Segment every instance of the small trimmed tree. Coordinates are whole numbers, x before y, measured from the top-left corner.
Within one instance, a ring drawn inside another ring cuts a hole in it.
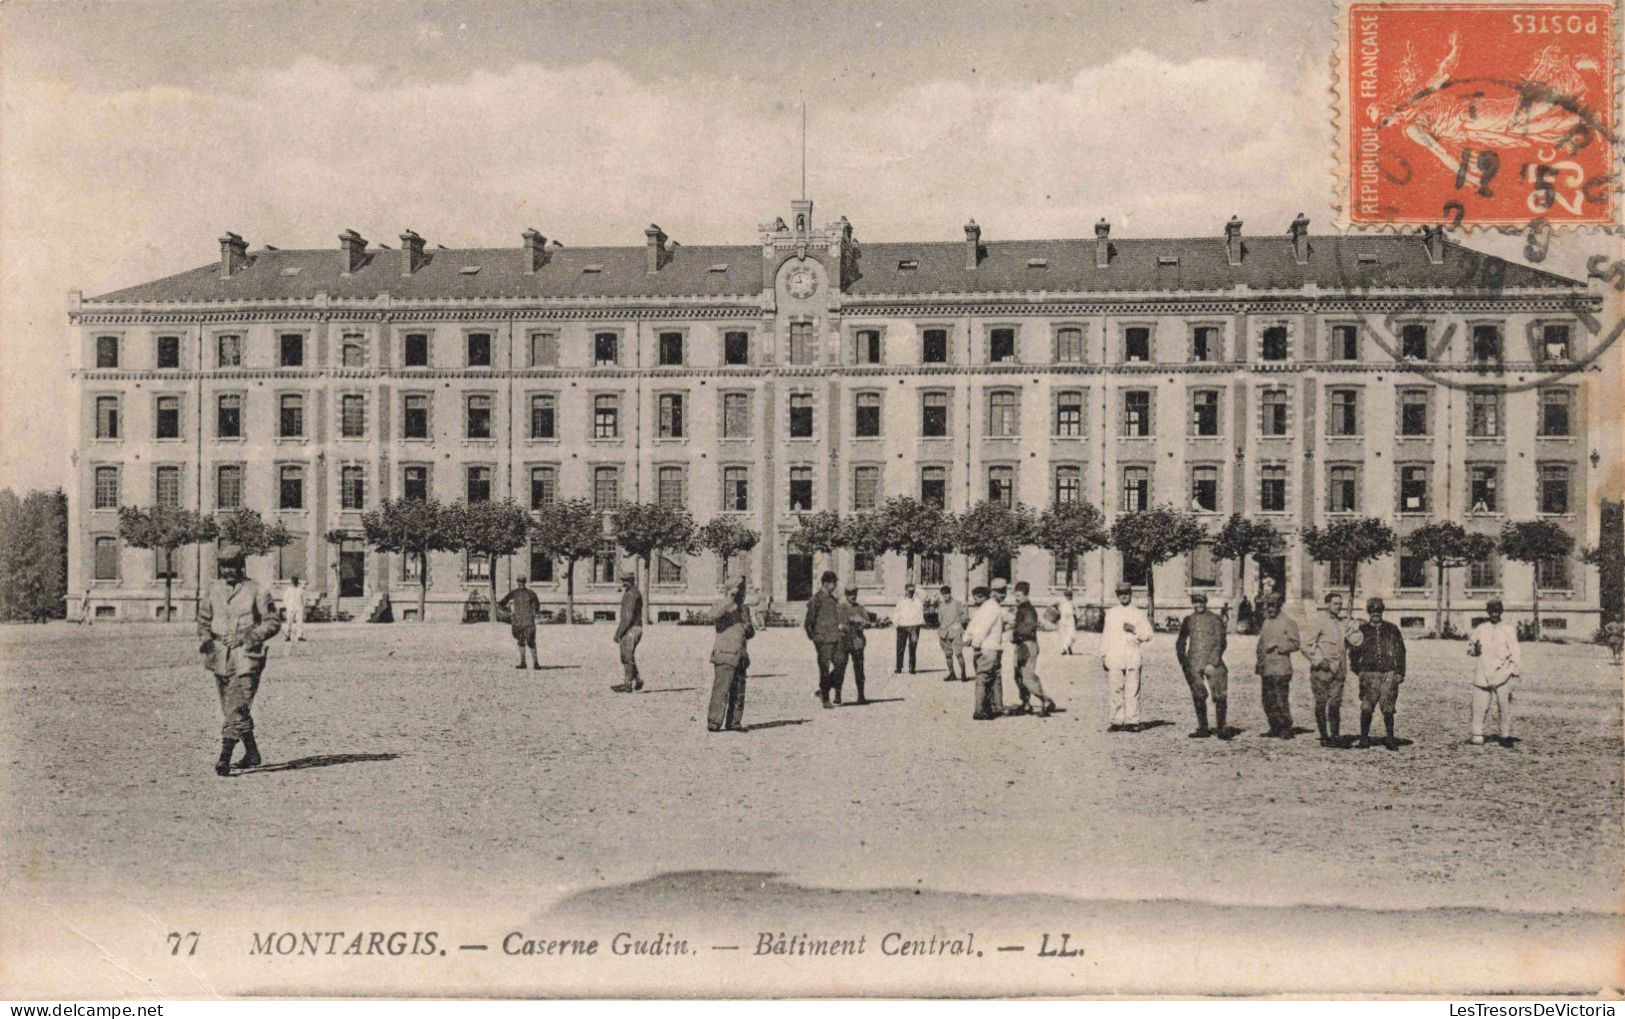
[[[1110,540],[1101,511],[1085,499],[1054,503],[1044,510],[1037,520],[1031,542],[1065,564],[1065,584],[1070,588],[1074,582],[1075,562],[1078,557],[1108,544]]]
[[[1367,517],[1333,522],[1324,527],[1309,526],[1301,533],[1304,546],[1313,560],[1319,562],[1343,561],[1349,563],[1349,603],[1352,609],[1356,592],[1358,571],[1361,564],[1389,555],[1394,551],[1397,543],[1395,532],[1385,523],[1377,518]]]
[[[711,520],[697,531],[696,535],[699,545],[715,554],[719,561],[719,586],[726,585],[731,561],[735,555],[750,551],[760,542],[760,533],[746,526],[737,516],[724,514]]]
[[[955,530],[955,549],[967,557],[967,586],[971,571],[983,563],[998,559],[1013,559],[1023,546],[1030,544],[1038,520],[1030,507],[1020,503],[1008,507],[1001,501],[983,500],[957,518]]]
[[[282,522],[267,523],[263,516],[257,511],[247,507],[241,507],[215,519],[215,537],[219,544],[236,544],[249,556],[266,555],[291,543],[293,535]]]
[[[1470,533],[1460,524],[1454,521],[1434,521],[1417,528],[1405,538],[1404,545],[1412,554],[1432,563],[1436,568],[1436,616],[1435,637],[1443,637],[1444,619],[1448,604],[1446,571],[1462,567],[1488,556],[1495,551],[1496,541],[1489,535]]]
[[[885,501],[876,513],[875,525],[883,551],[904,555],[906,567],[906,581],[913,583],[919,579],[916,570],[918,557],[951,551],[954,546],[954,524],[952,516],[934,504],[922,502],[909,497],[893,497]]]
[[[446,506],[433,499],[402,499],[384,501],[376,508],[362,514],[362,522],[366,543],[380,553],[395,553],[412,557],[417,561],[419,578],[418,621],[425,622],[428,575],[427,558],[431,551],[449,551],[458,547],[450,531]]]
[[[574,602],[574,579],[577,562],[595,555],[602,542],[604,534],[602,513],[587,498],[556,501],[539,508],[530,527],[530,538],[535,551],[564,563],[566,568],[566,622],[575,623]]]
[[[688,554],[695,551],[695,525],[688,509],[656,503],[622,503],[613,514],[615,539],[619,546],[642,563],[645,623],[653,623],[653,615],[650,600],[651,569],[653,557],[658,553]]]
[[[1501,532],[1499,544],[1503,558],[1528,564],[1533,568],[1532,587],[1532,609],[1536,638],[1541,635],[1538,597],[1539,585],[1539,563],[1563,559],[1572,553],[1575,544],[1573,536],[1554,521],[1544,520],[1506,522]]]
[[[869,555],[877,560],[889,550],[890,533],[886,522],[877,510],[856,513],[845,518],[843,526],[844,535],[842,544],[856,555]]]
[[[164,604],[164,620],[172,618],[172,584],[174,573],[174,554],[179,548],[212,540],[217,529],[213,520],[192,510],[173,506],[154,505],[149,507],[122,506],[118,509],[120,538],[130,547],[153,550],[163,554]]]
[[[1162,504],[1143,510],[1121,514],[1112,525],[1110,533],[1112,544],[1127,557],[1140,563],[1145,568],[1148,598],[1147,613],[1155,623],[1155,596],[1154,575],[1155,567],[1177,556],[1188,554],[1209,538],[1208,534],[1194,514],[1169,504]]]
[[[789,541],[791,545],[799,547],[816,556],[832,556],[837,549],[846,547],[847,531],[845,521],[836,510],[822,510],[799,515],[799,527],[791,534]],[[815,558],[815,573],[819,569]]]
[[[491,619],[495,622],[497,597],[496,561],[498,557],[510,556],[525,545],[530,525],[530,518],[526,511],[510,498],[499,502],[455,503],[446,508],[448,539],[453,545],[469,554],[486,556],[488,562],[491,593]]]
[[[1286,546],[1285,539],[1270,522],[1253,520],[1239,514],[1232,514],[1214,537],[1212,552],[1214,559],[1236,561],[1238,568],[1236,591],[1245,592],[1245,573],[1247,560],[1251,558],[1255,561],[1282,554]]]

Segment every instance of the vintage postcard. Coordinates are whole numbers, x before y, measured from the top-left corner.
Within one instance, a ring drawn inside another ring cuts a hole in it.
[[[1625,595],[1618,4],[1308,0],[984,3],[156,2],[0,5],[0,657],[0,995],[20,1000],[324,997],[1617,997],[1625,987],[1621,613]]]

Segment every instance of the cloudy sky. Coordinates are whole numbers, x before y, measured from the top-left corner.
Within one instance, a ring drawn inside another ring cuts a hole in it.
[[[639,244],[650,221],[683,243],[751,243],[757,223],[783,213],[799,187],[800,103],[808,104],[807,188],[820,220],[848,216],[860,240],[955,239],[972,215],[991,239],[1086,236],[1101,215],[1122,235],[1213,233],[1235,212],[1256,232],[1278,233],[1300,209],[1330,230],[1332,180],[1328,82],[1333,33],[1330,0],[1087,0],[1071,3],[846,4],[820,1],[725,3],[26,3],[0,6],[0,487],[64,483],[71,390],[65,309],[70,288],[94,294],[215,261],[220,232],[234,229],[256,246],[331,247],[344,228],[393,245],[408,226],[436,245],[515,245],[526,226],[569,244]]]

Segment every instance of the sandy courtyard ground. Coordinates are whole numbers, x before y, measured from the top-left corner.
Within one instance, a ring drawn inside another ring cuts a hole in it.
[[[609,626],[542,628],[544,671],[516,671],[505,626],[315,625],[306,644],[277,643],[255,709],[267,768],[221,780],[212,773],[220,718],[212,679],[199,667],[189,626],[51,626],[0,629],[3,876],[12,952],[58,943],[17,917],[124,917],[109,934],[77,933],[123,973],[142,969],[107,946],[137,916],[157,941],[179,918],[223,929],[357,925],[357,914],[471,925],[444,938],[490,940],[530,924],[635,916],[699,931],[777,922],[788,930],[824,912],[875,919],[930,905],[931,923],[1023,931],[1071,915],[1153,952],[1197,939],[1213,947],[1274,930],[1313,956],[1303,931],[1370,929],[1369,943],[1425,961],[1448,930],[1465,958],[1482,953],[1481,938],[1529,936],[1581,967],[1539,981],[1539,961],[1525,957],[1500,986],[1586,987],[1621,936],[1621,674],[1600,647],[1526,646],[1516,749],[1466,746],[1469,660],[1462,642],[1414,641],[1398,708],[1402,750],[1324,750],[1311,738],[1265,740],[1250,637],[1231,644],[1233,741],[1191,740],[1192,708],[1166,635],[1150,645],[1141,713],[1157,725],[1138,735],[1106,734],[1106,689],[1092,634],[1073,658],[1046,648],[1040,673],[1065,714],[972,722],[972,684],[946,683],[933,633],[923,635],[919,675],[891,675],[891,632],[871,632],[869,706],[819,709],[810,648],[798,630],[773,629],[754,641],[745,734],[707,733],[709,630],[666,625],[649,628],[640,653],[649,690],[629,697],[608,690],[620,674]],[[1219,979],[1214,968],[1180,961],[1182,989],[1390,988],[1389,977],[1355,972],[1345,984],[1288,967]],[[686,985],[672,976],[525,972],[514,992],[605,993],[613,986],[663,994]],[[196,993],[354,985],[352,970],[289,970],[191,985]],[[1143,960],[1055,984],[1052,993],[1158,989]],[[837,992],[885,987],[902,994],[958,985],[929,971],[848,985],[810,969],[783,976]],[[1302,664],[1291,701],[1299,726],[1313,730],[1312,699]],[[761,994],[772,975],[717,977],[712,990]],[[965,988],[1010,994],[1050,984],[994,980],[986,971]],[[390,974],[366,986],[411,988],[427,977]],[[31,976],[72,981],[88,971],[66,964]],[[1345,731],[1358,726],[1353,682],[1344,707]],[[135,991],[111,977],[110,993]]]

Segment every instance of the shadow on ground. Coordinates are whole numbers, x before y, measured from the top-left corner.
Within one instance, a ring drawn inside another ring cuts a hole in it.
[[[396,760],[400,755],[392,753],[384,754],[335,754],[311,756],[274,764],[268,764],[241,772],[233,773],[246,776],[285,771],[302,770],[347,764]]]

